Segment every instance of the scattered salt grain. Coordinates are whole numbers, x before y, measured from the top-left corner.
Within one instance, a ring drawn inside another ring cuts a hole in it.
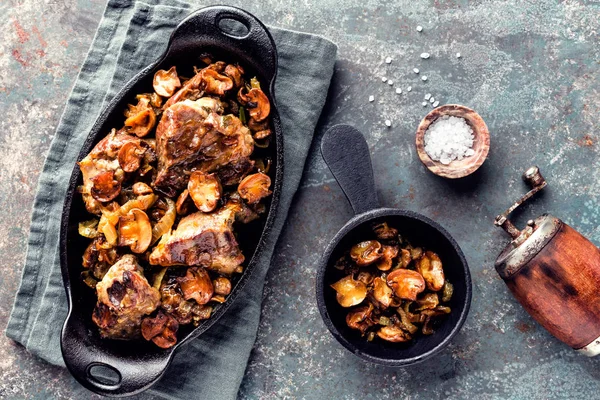
[[[425,100],[429,100],[431,98],[431,94],[429,93],[427,93],[424,97]]]
[[[392,124],[390,120],[385,120],[385,124],[387,127],[391,127]]]
[[[393,85],[393,81],[392,80],[388,80],[388,83],[391,87]]]
[[[372,95],[370,95],[368,100],[370,101],[368,102],[373,102],[375,99],[376,98]]]
[[[385,76],[381,78],[382,82],[386,82],[387,80],[387,76],[386,78]]]
[[[402,89],[400,88],[396,88],[395,91],[397,94],[401,94],[402,93]]]
[[[430,54],[425,52],[426,53],[421,53],[420,57],[423,59],[428,59],[430,56]]]
[[[433,104],[433,107],[437,107],[439,105],[439,101],[435,101]]]
[[[419,33],[420,32],[423,30],[423,27],[421,26],[417,26],[416,29]]]
[[[434,103],[435,102],[435,98],[433,97],[432,97],[429,99],[430,103]]]
[[[410,86],[408,86],[407,90],[409,93],[412,89],[412,87]]]
[[[418,68],[414,68],[413,71],[415,74],[419,74],[419,72],[420,72]]]
[[[422,78],[422,81],[427,81],[428,77],[426,76],[422,76],[421,80]]]
[[[430,125],[424,136],[425,150],[432,159],[448,166],[452,160],[460,160],[474,154],[473,145],[474,139],[473,130],[463,118],[445,115]]]
[[[386,63],[389,64],[392,62],[392,58],[391,57],[387,57],[385,60]]]
[[[427,106],[428,103],[425,101],[423,102],[422,103],[423,108],[424,107]]]
[[[459,52],[456,53],[456,58],[461,58],[461,53]]]

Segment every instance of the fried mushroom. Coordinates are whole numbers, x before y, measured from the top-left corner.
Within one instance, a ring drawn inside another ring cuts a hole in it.
[[[260,122],[266,119],[270,113],[270,103],[268,98],[262,90],[258,88],[252,88],[246,93],[244,93],[246,89],[242,87],[238,92],[238,98],[239,102],[247,107],[251,118],[257,122]]]
[[[145,252],[149,247],[152,240],[152,227],[146,213],[139,209],[132,209],[125,215],[119,216],[119,246],[129,246],[132,252],[139,254]]]
[[[108,202],[113,200],[121,193],[121,184],[119,180],[115,179],[115,171],[109,170],[100,173],[97,175],[91,178],[93,185],[90,192],[93,198],[100,202]]]
[[[417,262],[416,269],[423,277],[429,289],[433,291],[439,291],[443,287],[445,279],[441,261],[438,255],[431,251],[426,251]]]
[[[128,118],[125,121],[125,126],[128,127],[129,131],[139,137],[143,137],[149,134],[154,127],[157,121],[156,114],[150,103],[150,98],[146,95],[140,95],[136,106],[130,105],[124,115]]]
[[[155,92],[159,95],[164,97],[168,97],[172,96],[175,92],[175,90],[182,86],[176,70],[176,66],[172,66],[168,71],[164,70],[160,70],[155,73],[153,81],[153,87]]]
[[[364,283],[356,280],[350,275],[348,275],[330,286],[336,291],[336,298],[339,304],[343,307],[351,307],[360,303],[367,297],[367,288]]]
[[[213,284],[208,274],[204,268],[200,267],[192,267],[187,269],[186,276],[178,278],[179,285],[184,298],[186,300],[194,299],[198,304],[202,305],[208,303],[213,295],[214,291]]]
[[[187,189],[191,198],[198,209],[203,212],[210,212],[215,209],[221,197],[222,191],[221,183],[215,174],[210,174],[200,171],[194,171],[190,176]]]
[[[361,242],[353,246],[350,251],[350,257],[357,265],[361,266],[365,266],[370,264],[380,259],[383,255],[382,247],[381,243],[375,240],[370,240]]]
[[[237,190],[239,194],[244,200],[250,204],[256,204],[263,198],[273,193],[269,189],[271,184],[271,180],[269,176],[260,172],[249,175],[242,180],[239,185]]]
[[[145,340],[154,342],[158,346],[164,349],[169,348],[176,344],[177,340],[176,334],[179,328],[179,324],[176,319],[160,310],[155,317],[147,317],[143,319],[141,326],[141,331],[142,335]]]
[[[416,300],[418,294],[425,290],[425,282],[421,274],[415,271],[407,269],[396,269],[387,275],[387,283],[393,290],[396,296],[402,299],[414,301]]]

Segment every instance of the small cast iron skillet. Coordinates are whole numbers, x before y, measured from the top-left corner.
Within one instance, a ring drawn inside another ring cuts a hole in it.
[[[267,206],[268,215],[255,223],[237,227],[238,241],[246,258],[245,271],[233,284],[233,288],[225,303],[217,307],[212,316],[196,327],[188,325],[180,327],[177,345],[165,351],[142,339],[130,341],[109,340],[100,338],[97,328],[91,318],[96,299],[93,292],[80,279],[82,256],[89,241],[78,235],[78,223],[89,218],[81,198],[75,188],[83,182],[78,166],[74,167],[64,205],[61,224],[60,243],[61,269],[68,300],[69,310],[61,335],[61,347],[64,360],[70,372],[86,388],[102,395],[119,396],[131,395],[147,389],[163,375],[172,358],[174,351],[190,340],[197,337],[218,321],[236,298],[249,278],[262,251],[277,211],[283,173],[283,139],[281,125],[273,94],[273,90],[277,69],[277,51],[270,33],[258,19],[243,10],[231,7],[213,6],[194,12],[178,25],[172,34],[166,51],[160,58],[129,81],[110,103],[96,122],[79,155],[79,161],[113,128],[123,125],[123,111],[129,103],[135,103],[135,94],[147,92],[152,88],[152,80],[156,71],[176,65],[181,76],[193,76],[193,65],[202,65],[198,59],[208,51],[218,60],[240,62],[249,76],[257,75],[271,103],[271,115],[274,143],[260,155],[270,157],[273,162],[270,172],[273,183],[273,194]],[[236,22],[242,29],[234,30]]]
[[[334,337],[346,348],[358,356],[370,362],[395,367],[411,365],[422,361],[440,352],[459,331],[465,320],[469,310],[472,292],[470,272],[465,258],[458,245],[445,229],[435,222],[420,214],[406,210],[379,207],[367,142],[359,131],[349,125],[337,125],[328,130],[322,139],[321,150],[324,159],[351,204],[356,215],[342,227],[328,245],[318,267],[316,283],[316,292],[318,307],[325,324]],[[348,328],[345,319],[348,310],[338,304],[335,291],[329,285],[344,277],[344,273],[333,267],[334,263],[353,245],[361,241],[373,238],[372,225],[384,221],[398,229],[400,234],[415,246],[423,246],[437,253],[442,260],[446,278],[454,285],[454,294],[450,303],[452,310],[430,336],[418,336],[409,343],[386,343],[378,338],[369,343],[358,331]]]

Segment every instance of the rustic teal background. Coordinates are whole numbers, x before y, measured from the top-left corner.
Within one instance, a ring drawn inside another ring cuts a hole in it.
[[[493,269],[493,262],[507,238],[492,225],[493,218],[526,190],[518,177],[532,162],[539,165],[551,186],[519,216],[518,223],[547,211],[561,218],[600,244],[599,146],[600,86],[600,3],[596,1],[440,1],[310,0],[276,0],[268,2],[221,1],[246,8],[268,24],[322,34],[337,42],[339,49],[336,73],[317,139],[326,127],[336,123],[353,123],[366,134],[373,156],[375,174],[382,204],[420,211],[444,225],[464,249],[473,274],[474,295],[471,313],[461,332],[442,356],[410,369],[392,370],[363,363],[338,345],[325,329],[316,309],[313,290],[316,262],[329,239],[351,215],[351,209],[320,157],[315,144],[268,279],[259,337],[239,396],[250,399],[309,398],[514,398],[518,399],[593,398],[600,389],[600,361],[579,356],[547,334],[514,301]],[[85,56],[104,7],[103,0],[5,0],[0,3],[0,210],[0,329],[4,329],[18,284],[27,239],[29,215],[39,173],[70,87]],[[431,93],[441,103],[460,103],[476,109],[487,122],[492,136],[490,158],[476,175],[458,182],[445,181],[429,174],[415,157],[414,132],[420,119],[432,108],[420,106],[425,93]],[[69,398],[75,384],[66,371],[41,363],[0,335],[0,398]],[[429,79],[424,83],[411,70],[416,67]],[[380,81],[383,74],[395,81],[393,88]],[[422,51],[433,54],[429,60],[420,60]],[[392,128],[384,127],[384,119],[392,120]],[[402,87],[404,94],[396,95],[394,87]],[[389,55],[395,60],[389,65],[383,61]],[[369,94],[377,98],[369,104]]]

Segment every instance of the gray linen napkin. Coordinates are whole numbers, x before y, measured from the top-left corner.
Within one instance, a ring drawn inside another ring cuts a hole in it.
[[[7,336],[23,345],[32,353],[53,364],[63,365],[59,343],[60,330],[67,311],[66,299],[61,278],[58,247],[59,226],[63,201],[69,176],[80,148],[103,107],[123,84],[143,67],[156,59],[165,49],[170,32],[192,9],[187,4],[177,0],[148,0],[144,2],[110,0],[88,55],[71,93],[42,172],[34,205],[28,248],[21,284],[6,331]],[[299,183],[316,124],[324,104],[333,71],[337,47],[322,37],[270,27],[279,52],[279,67],[275,93],[284,131],[285,172],[279,213],[265,249],[255,271],[241,295],[223,318],[201,337],[189,343],[179,351],[165,376],[150,392],[168,398],[203,398],[212,399],[235,398],[255,339],[259,321],[264,281],[275,245],[286,219],[290,203]]]

